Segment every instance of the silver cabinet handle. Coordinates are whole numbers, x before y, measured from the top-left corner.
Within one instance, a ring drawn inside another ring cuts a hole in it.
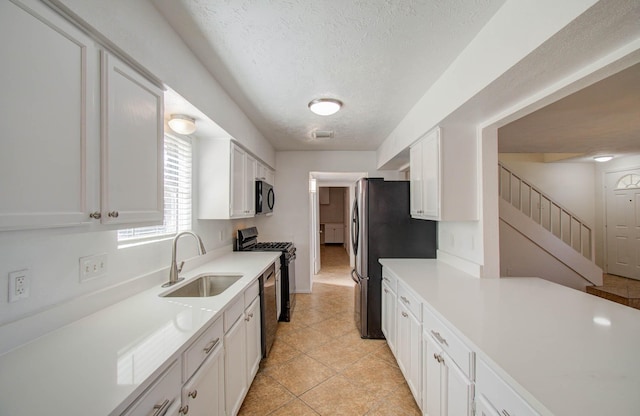
[[[406,297],[402,296],[401,295],[401,300],[406,304],[410,304],[410,302]]]
[[[407,313],[403,311],[402,313],[401,311],[402,316],[406,318],[407,316],[408,318],[408,314]]]
[[[101,212],[97,211],[96,211],[89,214],[89,217],[93,219],[100,219],[101,217]]]
[[[198,391],[196,390],[193,391],[188,393],[188,396],[194,399],[197,397]]]
[[[219,342],[220,338],[216,338],[208,344],[207,345],[203,350],[206,353],[204,354],[208,354],[216,347]]]
[[[389,290],[385,288],[384,287],[384,292],[387,293],[389,293]]]
[[[189,406],[187,405],[180,407],[179,412],[179,413],[184,415],[188,414],[189,410]]]
[[[388,277],[383,277],[383,280],[388,282],[391,280],[387,278]]]
[[[501,413],[505,416],[510,416],[510,414],[504,409],[503,408]]]
[[[119,212],[117,211],[112,211],[108,213],[108,216],[114,218],[118,218],[119,214]]]
[[[165,399],[161,404],[155,405],[154,405],[153,409],[154,411],[152,415],[153,416],[164,416],[172,402],[168,399]]]
[[[431,330],[432,335],[442,344],[449,346],[446,340],[440,334],[440,333],[433,330]]]
[[[441,354],[434,353],[434,359],[440,363],[444,362],[444,359]]]

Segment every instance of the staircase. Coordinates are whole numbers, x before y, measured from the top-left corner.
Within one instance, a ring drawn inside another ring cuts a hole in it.
[[[501,269],[502,275],[513,276],[537,276],[584,291],[588,286],[602,285],[603,279],[602,270],[594,263],[594,250],[595,244],[593,231],[585,222],[508,168],[503,163],[499,163],[499,174],[501,262],[506,263]]]

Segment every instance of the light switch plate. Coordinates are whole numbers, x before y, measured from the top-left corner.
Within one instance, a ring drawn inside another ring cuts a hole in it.
[[[107,271],[107,255],[108,254],[104,253],[79,258],[79,273],[81,282],[99,277],[106,275]]]

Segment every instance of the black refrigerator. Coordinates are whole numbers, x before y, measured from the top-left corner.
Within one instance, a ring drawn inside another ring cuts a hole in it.
[[[362,338],[384,338],[381,328],[381,299],[382,267],[378,260],[382,258],[435,258],[437,246],[437,222],[413,219],[410,215],[410,187],[408,181],[386,181],[381,178],[362,178],[355,184],[355,195],[351,217],[351,242],[355,259],[355,267],[350,274],[355,282],[355,320]]]

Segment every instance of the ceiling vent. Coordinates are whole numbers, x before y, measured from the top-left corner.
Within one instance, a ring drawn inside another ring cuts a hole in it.
[[[312,138],[316,140],[321,139],[330,139],[334,138],[334,131],[330,131],[314,130],[311,134]]]

